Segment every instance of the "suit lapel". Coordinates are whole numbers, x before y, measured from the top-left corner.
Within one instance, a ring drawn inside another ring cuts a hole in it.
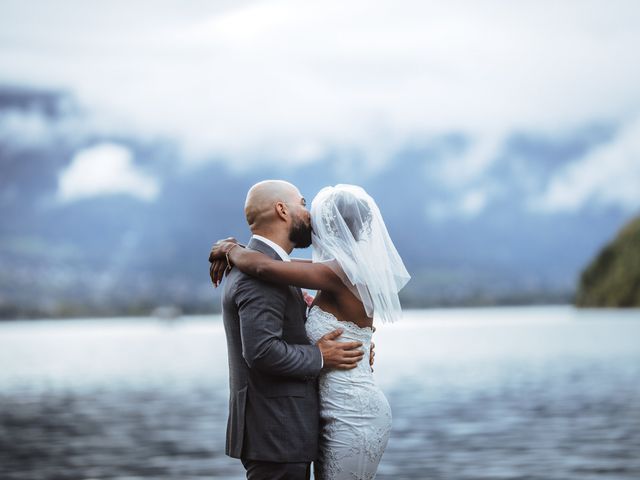
[[[248,243],[247,248],[258,251],[276,260],[282,261],[281,257],[277,253],[273,248],[261,241],[255,238],[251,238],[250,242]]]
[[[278,261],[282,261],[282,259],[275,250],[268,245],[256,238],[251,238],[251,239],[247,246],[250,249],[258,251]],[[290,292],[291,290],[293,296],[298,302],[302,308],[305,313],[306,313],[306,303],[303,296],[300,288],[295,286],[289,286]],[[305,320],[306,318],[306,314],[305,315]]]
[[[294,297],[297,299],[301,306],[304,310],[306,313],[306,303],[303,296],[301,289],[297,287],[290,286],[290,288],[294,290],[295,294]],[[306,314],[305,317],[306,319]]]

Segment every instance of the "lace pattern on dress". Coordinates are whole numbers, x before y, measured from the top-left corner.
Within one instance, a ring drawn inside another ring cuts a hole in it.
[[[315,463],[315,478],[321,480],[374,479],[378,465],[386,447],[391,429],[391,411],[385,396],[376,384],[367,361],[361,361],[357,368],[350,370],[327,370],[322,373],[319,380],[320,412],[322,423],[319,458]],[[340,339],[347,341],[362,341],[367,359],[371,344],[372,328],[360,328],[355,323],[336,320],[335,316],[315,306],[309,312],[306,325],[307,333],[310,340],[315,342],[323,335],[336,328],[343,328],[343,333]]]

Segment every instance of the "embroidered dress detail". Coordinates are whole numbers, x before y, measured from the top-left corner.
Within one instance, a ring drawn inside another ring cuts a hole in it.
[[[337,320],[335,316],[315,306],[310,309],[306,324],[307,336],[311,342],[315,343],[325,334],[337,328],[343,329],[343,334],[339,337],[339,341],[359,341],[363,343],[364,358],[355,369],[347,370],[325,370],[319,378],[320,414],[322,423],[320,439],[319,457],[315,464],[315,479],[323,480],[374,479],[379,463],[387,444],[391,428],[391,412],[387,399],[375,382],[368,361],[371,344],[372,328],[362,328],[351,322]]]

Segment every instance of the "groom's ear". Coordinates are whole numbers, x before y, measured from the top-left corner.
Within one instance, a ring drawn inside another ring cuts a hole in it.
[[[290,216],[286,205],[284,202],[276,202],[275,206],[276,214],[279,218],[286,221],[289,217]]]

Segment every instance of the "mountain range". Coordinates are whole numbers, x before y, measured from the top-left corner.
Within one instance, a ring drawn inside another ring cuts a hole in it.
[[[595,144],[615,135],[615,125],[591,124],[559,140],[514,133],[498,158],[477,179],[456,185],[455,178],[465,178],[465,170],[456,171],[455,156],[463,154],[471,141],[461,133],[412,139],[379,164],[371,165],[363,152],[337,147],[312,160],[295,164],[280,164],[267,156],[243,163],[220,154],[195,161],[188,160],[180,145],[169,138],[125,131],[94,123],[78,101],[65,92],[6,87],[0,89],[0,316],[5,318],[55,316],[140,314],[162,305],[173,305],[185,312],[211,312],[219,307],[218,293],[209,285],[207,259],[212,242],[231,235],[245,242],[249,236],[243,213],[244,194],[254,182],[267,178],[282,178],[296,184],[309,201],[324,185],[355,183],[363,186],[378,202],[391,235],[413,278],[401,295],[405,307],[571,302],[579,275],[592,257],[632,214],[620,207],[585,206],[573,211],[550,211],[531,208],[531,194],[541,189],[559,168],[577,160]],[[161,190],[151,199],[121,191],[64,199],[60,193],[61,177],[79,153],[101,145],[117,145],[131,154],[135,168],[156,180]],[[447,183],[442,173],[445,164],[453,181]],[[479,198],[464,192],[484,192]],[[309,250],[296,253],[309,258]]]

